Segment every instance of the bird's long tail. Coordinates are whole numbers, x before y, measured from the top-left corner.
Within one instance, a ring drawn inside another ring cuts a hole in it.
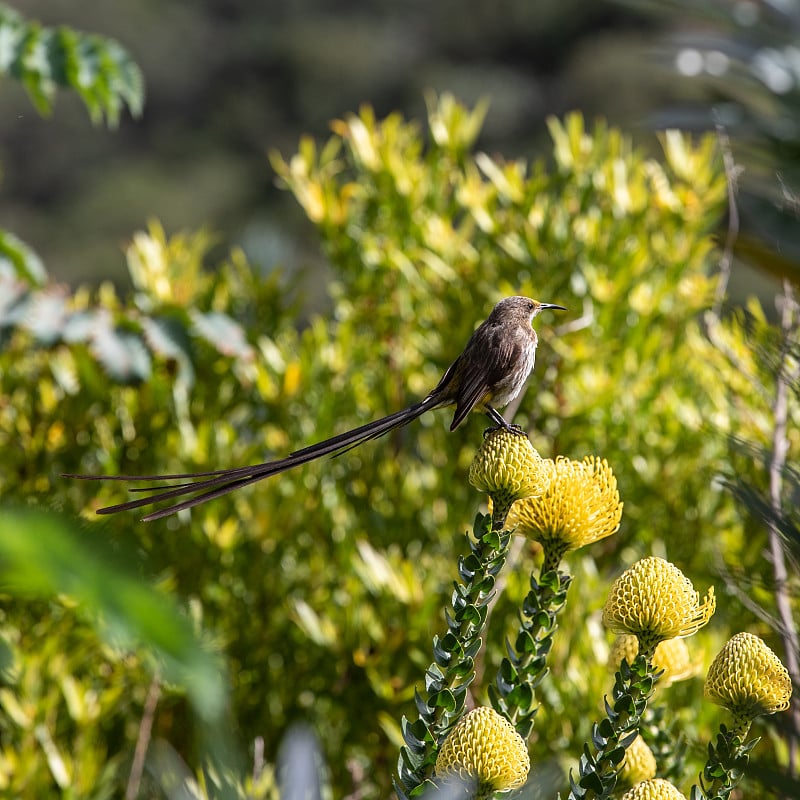
[[[163,475],[118,475],[108,476],[65,474],[64,477],[87,480],[143,481],[182,480],[186,482],[166,488],[156,487],[135,488],[131,491],[155,492],[146,496],[122,503],[98,509],[97,514],[110,514],[134,509],[189,495],[194,495],[177,503],[152,512],[143,517],[143,521],[155,520],[219,497],[239,488],[307,463],[327,455],[338,455],[362,443],[382,436],[394,429],[404,426],[442,403],[438,396],[433,393],[421,401],[403,410],[296,451],[284,458],[250,466],[206,472]]]

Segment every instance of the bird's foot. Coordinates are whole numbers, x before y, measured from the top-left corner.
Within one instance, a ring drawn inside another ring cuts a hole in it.
[[[520,425],[512,423],[507,423],[503,424],[499,424],[485,429],[483,433],[484,440],[489,434],[499,430],[504,429],[510,433],[517,435],[527,436],[526,432]]]

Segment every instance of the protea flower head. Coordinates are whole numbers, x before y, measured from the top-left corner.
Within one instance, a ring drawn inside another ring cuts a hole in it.
[[[630,746],[626,749],[620,775],[627,785],[634,785],[642,781],[655,777],[657,765],[653,752],[639,734],[633,741]]]
[[[772,650],[758,637],[749,633],[737,633],[725,644],[711,664],[705,682],[704,692],[707,699],[730,710],[734,715],[736,727],[745,730],[756,716],[784,711],[789,707],[792,690],[791,680],[787,670]]]
[[[661,779],[655,778],[638,783],[622,796],[622,800],[686,800],[685,796],[672,784],[668,781]]]
[[[526,436],[514,433],[503,428],[499,428],[488,433],[472,462],[469,474],[469,481],[477,489],[490,495],[495,512],[505,515],[515,501],[543,493],[547,488],[549,481],[549,472],[544,468],[543,460]]]
[[[609,536],[618,530],[623,507],[612,470],[606,461],[589,455],[580,462],[563,457],[544,462],[550,474],[549,486],[543,494],[530,497],[515,504],[509,516],[509,526],[516,525],[518,532],[541,543],[552,561],[558,562],[566,551],[574,550]]]
[[[525,783],[531,765],[525,742],[511,724],[491,707],[479,707],[469,712],[458,722],[440,747],[435,768],[435,777],[446,780],[453,777],[477,784],[478,797],[487,797],[493,793],[520,787]]]
[[[603,623],[612,631],[619,634],[632,634],[637,637],[640,651],[652,658],[655,647],[664,640],[691,635],[706,624],[715,611],[716,603],[713,587],[710,587],[702,603],[691,583],[676,566],[665,560],[657,557],[649,557],[636,562],[613,583],[603,611]]]

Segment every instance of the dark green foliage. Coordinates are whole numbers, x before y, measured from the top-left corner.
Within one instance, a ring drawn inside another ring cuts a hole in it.
[[[794,4],[767,3],[740,7],[738,12],[719,0],[676,0],[654,3],[650,0],[633,0],[632,5],[651,10],[654,15],[680,20],[680,32],[671,34],[662,45],[673,75],[673,85],[680,90],[675,102],[655,116],[659,126],[712,130],[718,126],[735,162],[736,209],[732,212],[736,236],[732,244],[736,255],[778,278],[786,277],[800,285],[800,250],[795,233],[798,216],[798,192],[800,188],[800,132],[796,124],[800,107],[800,83],[794,61],[800,12]],[[688,36],[684,33],[693,22],[697,29]]]
[[[123,108],[127,107],[133,116],[140,116],[144,98],[143,80],[139,68],[119,43],[105,37],[82,33],[66,27],[49,28],[25,19],[5,4],[0,4],[0,75],[7,75],[20,81],[39,112],[45,114],[50,113],[58,87],[72,88],[80,95],[94,124],[105,120],[111,128],[117,125]]]
[[[196,374],[193,362],[205,344],[244,368],[255,356],[241,325],[229,314],[218,311],[205,311],[189,306],[188,301],[211,296],[223,281],[206,281],[181,299],[181,286],[188,286],[193,276],[170,275],[171,296],[154,305],[152,297],[131,307],[92,305],[85,296],[77,301],[60,287],[48,286],[37,288],[30,286],[31,259],[29,255],[23,263],[11,262],[13,269],[0,274],[0,335],[10,337],[14,329],[31,336],[33,347],[50,348],[65,345],[92,361],[117,385],[138,384],[152,380],[153,362],[158,361],[173,369],[175,388],[186,392],[193,386]],[[160,244],[164,247],[162,267],[177,257],[181,247],[180,240],[175,240],[169,252],[161,231]],[[233,260],[221,268],[230,272],[238,270]],[[154,236],[159,237],[159,229],[153,227]],[[247,279],[239,267],[239,277]]]
[[[538,579],[531,573],[530,590],[524,600],[519,614],[520,626],[515,642],[506,641],[507,656],[502,660],[493,685],[489,687],[489,696],[493,707],[510,721],[525,740],[533,728],[535,713],[535,689],[547,674],[547,659],[552,647],[554,634],[557,628],[557,616],[564,606],[571,581],[570,576],[558,570],[550,570],[540,575]]]
[[[616,675],[610,703],[606,698],[605,705],[607,717],[599,723],[594,724],[592,730],[592,747],[585,745],[579,763],[577,781],[570,772],[570,800],[587,800],[611,797],[617,782],[617,775],[625,755],[625,750],[639,734],[639,725],[655,686],[655,675],[652,665],[642,654],[630,666],[624,658]]]
[[[760,736],[743,742],[739,734],[721,724],[716,743],[708,743],[708,759],[699,779],[701,784],[692,787],[691,800],[726,800],[742,779],[750,759],[750,752],[760,740]]]
[[[651,703],[646,708],[639,730],[641,736],[654,755],[658,769],[658,777],[678,784],[685,774],[685,769],[688,743],[676,719],[671,715],[672,707],[665,704],[655,705]]]
[[[419,718],[412,724],[404,717],[402,721],[404,743],[398,763],[399,785],[395,786],[399,796],[417,796],[429,783],[440,745],[463,714],[467,690],[474,679],[475,659],[481,647],[489,603],[493,596],[496,579],[506,560],[511,532],[494,530],[491,516],[478,514],[474,522],[472,537],[466,536],[471,554],[458,557],[458,572],[463,583],[455,583],[451,601],[452,611],[445,609],[448,631],[443,637],[435,636],[433,640],[434,660],[425,673],[425,696],[415,690],[414,696]]]

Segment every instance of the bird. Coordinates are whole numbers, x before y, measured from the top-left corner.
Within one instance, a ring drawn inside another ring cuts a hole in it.
[[[178,502],[145,514],[141,521],[153,521],[217,498],[237,489],[328,455],[339,455],[363,443],[383,436],[393,430],[406,425],[427,412],[441,407],[456,406],[449,431],[454,431],[472,411],[485,413],[494,424],[493,429],[501,428],[525,436],[520,426],[509,424],[498,411],[518,396],[534,367],[538,337],[532,326],[533,319],[546,309],[567,310],[564,306],[536,301],[524,296],[511,296],[500,300],[483,323],[475,329],[462,352],[448,368],[436,386],[426,397],[402,410],[298,450],[283,458],[248,466],[204,472],[157,475],[103,475],[63,474],[71,479],[136,482],[181,480],[180,484],[131,488],[131,492],[153,492],[146,496],[98,509],[96,513],[103,515],[118,513],[186,497]]]

